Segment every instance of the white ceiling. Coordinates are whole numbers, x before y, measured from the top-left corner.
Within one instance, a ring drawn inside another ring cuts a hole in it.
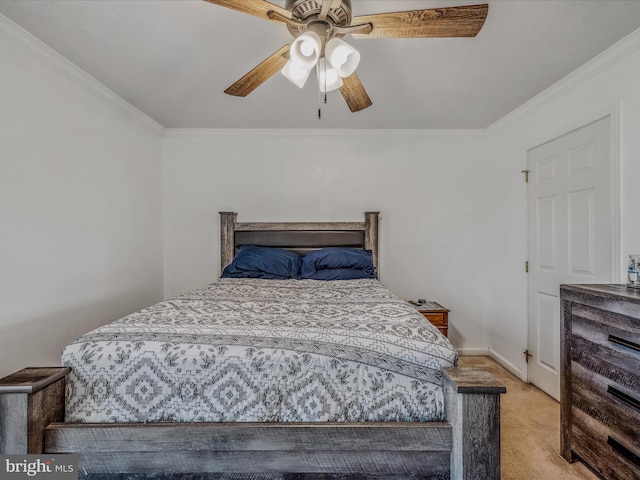
[[[375,105],[358,113],[350,113],[338,91],[330,92],[327,105],[322,103],[312,80],[301,91],[278,73],[245,99],[224,95],[223,90],[291,39],[285,26],[198,0],[0,0],[0,12],[89,73],[102,83],[167,128],[391,128],[412,129],[435,128],[485,128],[600,53],[640,26],[640,0],[488,0],[489,12],[484,26],[476,38],[346,40],[362,52],[358,74]],[[480,0],[352,0],[354,15],[404,10],[484,3]],[[317,106],[322,105],[322,120],[317,120]],[[272,1],[284,7],[284,1]]]

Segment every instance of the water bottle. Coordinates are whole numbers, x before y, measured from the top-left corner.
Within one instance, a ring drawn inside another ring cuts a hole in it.
[[[640,288],[640,255],[629,255],[628,277],[627,286],[635,288]]]

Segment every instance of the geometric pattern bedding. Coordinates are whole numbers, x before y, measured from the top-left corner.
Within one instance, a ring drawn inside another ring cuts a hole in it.
[[[72,368],[67,387],[66,422],[215,422],[222,421],[249,422],[440,421],[445,418],[441,368],[457,364],[457,353],[448,340],[415,309],[374,279],[336,281],[241,279],[226,278],[175,299],[158,303],[86,334],[64,349],[61,364]]]

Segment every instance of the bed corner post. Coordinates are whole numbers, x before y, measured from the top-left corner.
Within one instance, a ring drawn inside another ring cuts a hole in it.
[[[219,212],[220,218],[220,275],[224,268],[232,262],[235,254],[235,228],[237,216],[237,212]]]
[[[378,232],[379,212],[365,212],[365,249],[372,251],[372,259],[373,263],[376,268],[376,277],[379,278],[378,249]]]
[[[0,379],[0,454],[42,454],[44,449],[44,432],[49,423],[64,421],[64,408],[66,376],[71,370],[66,367],[37,367],[35,368],[26,368]]]
[[[452,367],[444,368],[445,410],[447,421],[451,424],[453,441],[450,461],[451,467],[451,480],[500,480],[500,395],[506,392],[506,387],[488,372],[481,368],[472,368]]]

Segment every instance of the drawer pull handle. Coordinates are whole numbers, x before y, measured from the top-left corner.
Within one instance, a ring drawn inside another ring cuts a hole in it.
[[[640,401],[633,397],[609,385],[607,390],[607,394],[608,393],[627,404],[639,410],[640,410]]]
[[[640,344],[630,341],[629,340],[612,335],[608,335],[608,341],[615,344],[632,349],[638,352],[640,352]]]
[[[640,457],[610,436],[609,435],[607,442],[613,449],[626,458],[635,464],[640,466]]]

